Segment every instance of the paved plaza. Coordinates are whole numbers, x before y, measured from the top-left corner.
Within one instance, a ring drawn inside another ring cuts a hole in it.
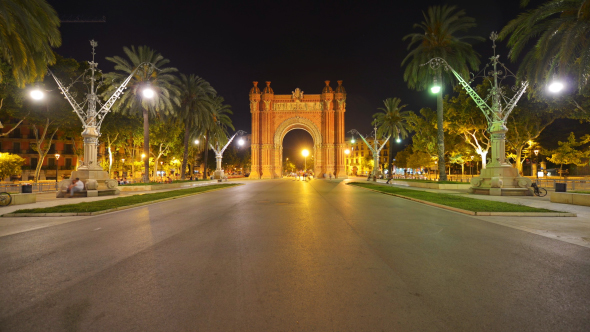
[[[28,218],[4,218],[0,222],[0,331],[585,331],[590,324],[590,248],[501,224],[492,217],[473,217],[346,185],[341,181],[314,180],[310,182],[287,180],[245,181],[246,185],[92,217],[51,218],[36,228],[18,228],[15,224],[28,222]],[[568,223],[588,223],[585,213],[581,217],[560,219]],[[559,218],[546,219],[554,226]],[[1,231],[12,224],[12,232]],[[517,224],[519,219],[511,218],[509,223]]]

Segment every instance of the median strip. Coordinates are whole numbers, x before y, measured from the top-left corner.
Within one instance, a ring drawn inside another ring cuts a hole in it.
[[[434,193],[426,191],[406,189],[403,188],[358,182],[349,182],[348,185],[353,185],[362,188],[410,200],[429,205],[469,215],[486,216],[536,216],[559,217],[576,217],[575,213],[562,212],[516,204],[466,197],[455,194]]]
[[[17,210],[11,213],[2,215],[2,217],[36,217],[45,216],[49,217],[62,216],[89,216],[102,214],[106,213],[164,201],[227,188],[244,184],[233,183],[235,184],[219,184],[193,188],[169,191],[157,193],[143,194],[96,201],[77,203],[44,208],[26,209]]]

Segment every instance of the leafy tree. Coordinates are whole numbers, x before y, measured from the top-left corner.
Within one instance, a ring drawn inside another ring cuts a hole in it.
[[[24,91],[18,87],[16,80],[12,75],[2,77],[4,78],[0,82],[0,118],[6,119],[15,118],[19,118],[18,122],[11,127],[6,133],[0,133],[0,137],[7,136],[21,124],[22,124],[28,114],[22,107],[23,101]],[[0,73],[11,71],[11,66],[0,60]],[[0,122],[0,128],[3,127],[2,122]]]
[[[165,121],[161,120],[154,123],[150,126],[150,139],[152,146],[151,151],[154,163],[154,170],[153,177],[156,178],[159,165],[160,165],[161,158],[173,153],[173,151],[179,151],[182,143],[181,136],[183,125],[182,127],[177,119],[170,118]]]
[[[127,91],[113,106],[113,111],[134,115],[143,115],[144,141],[144,153],[146,157],[144,161],[145,170],[149,169],[150,144],[149,139],[149,116],[165,116],[173,114],[175,110],[174,106],[180,106],[180,89],[175,85],[176,79],[173,73],[177,72],[177,68],[165,67],[170,62],[156,51],[146,46],[140,46],[136,49],[133,45],[130,49],[124,46],[123,50],[128,59],[118,56],[106,58],[115,64],[115,72],[105,74],[105,78],[112,83],[102,95],[106,98],[110,97],[120,84],[137,68],[141,66],[129,82]],[[146,87],[150,87],[154,92],[153,98],[143,98],[142,93]],[[145,171],[143,182],[149,182],[149,172]]]
[[[38,101],[32,101],[28,99],[23,100],[23,112],[26,112],[29,126],[33,133],[35,142],[30,147],[38,153],[38,161],[34,177],[35,181],[39,180],[41,170],[44,160],[49,152],[54,138],[60,130],[68,134],[79,135],[82,128],[81,124],[78,118],[72,110],[71,106],[58,92],[45,94],[44,100]],[[87,64],[78,62],[73,59],[65,58],[57,56],[57,62],[51,68],[52,72],[62,81],[67,81],[74,77],[78,77],[87,68]],[[59,91],[55,81],[50,77],[46,77],[42,85],[49,90],[55,91]],[[84,87],[79,85],[70,86],[70,92],[80,95],[85,92]]]
[[[450,133],[458,135],[463,139],[466,144],[470,145],[481,158],[482,162],[482,168],[486,168],[486,158],[491,146],[491,137],[488,131],[488,125],[487,120],[481,111],[470,96],[460,86],[456,86],[454,91],[459,94],[455,96],[446,96],[444,103],[447,114],[447,121]],[[488,81],[484,79],[484,83],[477,86],[473,89],[479,94],[484,96],[491,86]]]
[[[176,115],[184,122],[184,149],[181,175],[181,179],[185,179],[185,172],[187,164],[190,134],[197,127],[203,124],[207,115],[210,111],[211,106],[211,97],[217,93],[210,84],[202,78],[194,75],[187,76],[181,73],[179,81],[180,95],[180,106]]]
[[[420,151],[413,151],[409,156],[407,159],[407,167],[409,168],[416,169],[424,167],[431,168],[433,161],[431,157],[428,153]]]
[[[59,30],[60,21],[54,9],[44,0],[0,0],[0,57],[12,66],[12,74],[18,87],[24,87],[25,83],[30,83],[43,78],[47,70],[47,66],[55,63],[56,59],[52,49],[61,46],[61,36]],[[6,78],[6,74],[3,70],[0,74],[0,81]]]
[[[291,161],[287,159],[283,163],[283,171],[287,173],[294,172],[296,169],[296,165]]]
[[[397,152],[395,156],[395,165],[399,168],[408,168],[409,166],[408,162],[410,158],[410,157],[413,153],[413,147],[412,145],[408,145],[405,149],[402,150]]]
[[[590,150],[583,151],[575,148],[577,148],[590,142],[590,135],[585,135],[580,141],[576,141],[575,134],[571,132],[566,142],[558,142],[559,146],[557,149],[547,151],[546,154],[551,154],[551,157],[547,157],[548,160],[556,164],[560,164],[560,175],[563,174],[563,164],[574,164],[578,166],[582,166],[586,165],[588,161],[587,158],[590,157]]]
[[[436,159],[438,155],[437,152],[437,129],[436,124],[437,120],[436,113],[429,108],[422,108],[419,112],[419,114],[410,114],[408,118],[408,123],[410,130],[415,133],[412,137],[412,145],[414,150],[428,153],[431,157]]]
[[[467,16],[463,10],[459,10],[454,6],[443,6],[432,6],[428,8],[427,13],[422,12],[425,20],[412,26],[422,31],[406,35],[402,40],[410,40],[407,50],[411,50],[402,62],[402,66],[406,63],[406,68],[404,72],[404,79],[410,88],[420,90],[424,89],[431,85],[434,77],[441,88],[437,95],[437,128],[438,156],[439,160],[444,160],[445,150],[443,124],[443,87],[445,82],[449,83],[454,80],[452,74],[439,68],[433,73],[429,66],[423,66],[431,59],[437,57],[443,58],[450,66],[464,78],[469,78],[469,68],[475,70],[479,65],[479,57],[467,40],[484,40],[480,37],[466,36],[459,35],[476,25],[474,19]],[[446,179],[444,163],[438,163],[442,181]]]
[[[509,56],[512,61],[517,61],[522,53],[525,53],[518,71],[519,75],[540,86],[544,86],[553,75],[574,77],[580,90],[587,84],[590,72],[590,0],[549,0],[535,9],[531,9],[509,22],[502,30],[499,35],[500,40],[508,37],[508,45],[511,49]],[[529,0],[522,0],[521,5],[527,5]]]
[[[25,163],[25,159],[15,154],[5,153],[0,153],[0,180],[3,180],[8,177],[15,175],[20,175],[22,170],[21,171],[21,166]]]
[[[393,150],[394,146],[393,141],[399,138],[405,139],[408,135],[408,123],[407,123],[409,116],[414,113],[408,110],[402,111],[407,105],[400,105],[402,99],[396,98],[389,98],[384,101],[384,107],[377,109],[382,111],[373,115],[373,124],[378,125],[378,135],[384,137],[391,136],[389,143],[389,151],[387,163],[390,165],[390,173],[394,170],[391,161],[393,158]]]

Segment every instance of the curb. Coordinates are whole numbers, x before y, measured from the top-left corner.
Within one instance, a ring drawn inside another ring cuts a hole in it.
[[[92,212],[58,213],[10,213],[1,215],[1,217],[55,217],[78,216],[92,216],[99,215],[111,212],[119,211],[142,206],[166,201],[181,198],[202,194],[237,186],[246,185],[244,184],[237,184],[224,188],[218,188],[206,191],[188,194],[166,198],[145,202],[135,204],[116,208]]]
[[[359,186],[353,185],[355,187],[379,193],[397,197],[428,205],[452,211],[464,214],[475,216],[503,216],[526,217],[577,217],[577,214],[573,213],[563,212],[476,212],[452,207],[427,201],[422,200],[396,194],[383,192],[378,190],[367,188]]]

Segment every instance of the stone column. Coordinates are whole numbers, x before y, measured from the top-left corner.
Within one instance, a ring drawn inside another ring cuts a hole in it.
[[[260,106],[261,94],[260,90],[257,86],[258,82],[254,81],[253,84],[254,85],[250,91],[250,110],[252,115],[251,152],[251,165],[250,178],[259,179],[261,175],[261,159],[260,122]]]

